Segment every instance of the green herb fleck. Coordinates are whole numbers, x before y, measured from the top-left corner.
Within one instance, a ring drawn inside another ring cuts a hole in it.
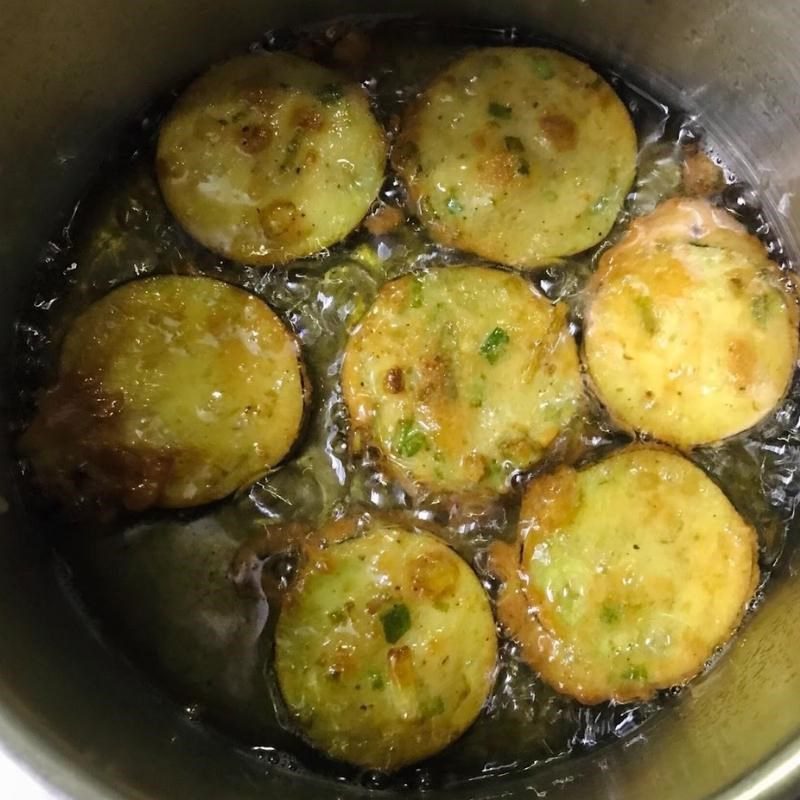
[[[773,292],[767,292],[751,298],[751,313],[753,318],[760,327],[765,327],[768,319],[772,311],[773,301],[774,296]]]
[[[329,612],[328,616],[331,622],[337,625],[345,622],[347,617],[343,609],[339,608],[340,609],[335,609]]]
[[[603,604],[601,611],[601,619],[608,624],[614,624],[620,620],[620,611],[618,607],[607,604]]]
[[[393,644],[400,640],[409,630],[411,626],[411,619],[408,607],[404,604],[400,603],[394,605],[388,610],[382,614],[380,618],[383,628],[385,640],[390,644]]]
[[[504,139],[506,150],[513,153],[521,153],[525,152],[525,148],[521,138],[514,136],[505,136]]]
[[[518,174],[523,175],[530,175],[530,169],[529,162],[524,158],[520,158],[518,165]]]
[[[488,104],[488,113],[492,116],[499,119],[509,119],[512,114],[512,108],[510,105],[498,103],[493,101]]]
[[[642,324],[647,333],[652,336],[658,331],[658,322],[653,307],[652,299],[648,296],[639,295],[634,299],[639,312]]]
[[[385,680],[382,674],[376,670],[371,670],[367,675],[370,687],[374,690],[383,690],[385,687]]]
[[[462,213],[464,209],[462,205],[455,196],[451,196],[447,201],[447,208],[449,212],[453,214],[457,214]]]
[[[284,158],[280,166],[280,170],[285,172],[292,166],[303,139],[303,130],[296,130],[285,148]]]
[[[423,304],[423,284],[422,279],[418,276],[414,276],[412,281],[410,293],[410,308],[420,308]]]
[[[506,470],[503,464],[495,459],[492,459],[485,469],[484,476],[487,481],[493,486],[497,487],[501,487],[504,485],[506,478]]]
[[[413,457],[428,444],[424,433],[420,429],[416,427],[413,419],[406,418],[400,421],[396,427],[393,439],[393,450],[398,456],[406,458]]]
[[[648,673],[647,668],[643,665],[630,665],[626,671],[622,675],[623,679],[634,681],[646,681],[648,678]]]
[[[337,83],[329,83],[322,86],[317,92],[317,96],[320,101],[329,106],[334,105],[343,99],[344,95],[343,87]]]
[[[482,381],[476,383],[469,388],[467,392],[467,397],[470,407],[474,408],[478,408],[482,407],[485,397],[485,383]]]
[[[480,353],[492,364],[496,363],[505,347],[510,340],[506,331],[502,328],[496,327],[486,337],[480,348]]]
[[[420,706],[420,711],[421,715],[425,720],[443,714],[445,710],[445,705],[442,697],[437,695],[435,698],[428,698],[423,701]]]
[[[537,76],[538,77],[543,80],[548,80],[553,78],[555,74],[555,71],[550,61],[544,58],[535,57],[533,62],[534,70]]]
[[[551,189],[543,191],[542,196],[543,199],[549,202],[554,202],[558,200],[558,193]]]

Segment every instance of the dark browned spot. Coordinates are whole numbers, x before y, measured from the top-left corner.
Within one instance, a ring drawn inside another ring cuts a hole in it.
[[[272,133],[270,129],[259,125],[247,125],[241,128],[240,148],[250,154],[255,154],[264,150],[269,143],[272,137]]]
[[[400,688],[406,689],[411,687],[415,681],[415,670],[413,660],[413,655],[409,647],[405,646],[397,648],[391,648],[387,656],[389,669],[389,673],[391,681]]]
[[[317,150],[311,147],[306,153],[303,159],[303,167],[309,167],[315,165],[319,160],[319,154]]]
[[[434,356],[422,359],[420,363],[420,388],[418,394],[419,398],[424,401],[447,399],[454,399],[457,395],[457,389],[451,359],[442,354],[435,354]]]
[[[292,113],[291,121],[293,125],[304,130],[320,130],[323,126],[323,119],[322,115],[318,110],[308,107],[299,107]]]
[[[475,150],[482,151],[487,148],[487,142],[486,135],[481,131],[475,133],[472,137],[472,143]]]
[[[732,276],[734,277],[729,277],[728,282],[731,292],[735,295],[740,296],[744,289],[744,282],[742,277],[736,276]]]
[[[506,151],[491,156],[482,161],[479,167],[479,172],[485,181],[494,186],[504,186],[511,182],[518,173],[519,160],[517,156]]]
[[[385,388],[391,393],[396,394],[404,391],[404,374],[402,368],[398,367],[395,367],[388,370],[385,376]]]
[[[757,355],[752,344],[744,339],[734,339],[729,343],[728,354],[728,367],[736,382],[743,385],[751,385],[754,381],[757,359]]]
[[[290,201],[277,201],[262,209],[258,209],[258,217],[265,236],[269,239],[280,239],[298,236],[302,225],[300,213],[296,205]]]
[[[419,555],[411,564],[412,584],[415,591],[435,601],[439,601],[455,593],[459,577],[458,565],[449,553],[437,553]]]
[[[549,113],[542,116],[539,121],[540,126],[544,134],[553,147],[560,152],[564,152],[574,149],[577,143],[577,128],[573,120],[562,114],[553,114]]]
[[[378,236],[384,235],[394,230],[403,222],[404,216],[402,211],[395,206],[381,205],[366,219],[364,225],[371,234]]]
[[[473,452],[462,457],[460,466],[466,480],[476,483],[485,478],[489,472],[488,465],[485,457],[479,453]]]
[[[725,182],[722,169],[717,165],[704,153],[695,146],[690,146],[685,149],[684,160],[682,166],[682,174],[684,190],[687,195],[700,197],[713,195],[722,189]]]
[[[242,98],[250,105],[265,108],[269,108],[275,104],[276,100],[276,89],[273,87],[260,85],[261,78],[254,78],[250,86],[245,83],[242,87]]]
[[[164,488],[169,484],[176,459],[192,454],[150,446],[146,443],[131,445],[127,439],[124,420],[125,404],[122,394],[109,394],[104,390],[101,374],[66,373],[61,381],[41,396],[37,416],[19,442],[20,452],[32,461],[37,483],[73,509],[83,514],[111,517],[120,506],[132,511],[144,511],[160,502]]]

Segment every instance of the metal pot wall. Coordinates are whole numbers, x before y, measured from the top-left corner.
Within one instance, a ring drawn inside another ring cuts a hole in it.
[[[165,0],[5,0],[0,7],[0,187],[0,349],[7,354],[13,334],[13,320],[27,289],[36,254],[80,193],[119,130],[151,96],[256,37],[264,28],[355,12],[424,12],[516,24],[552,35],[593,58],[632,72],[655,93],[694,112],[740,176],[754,184],[768,204],[789,253],[800,253],[800,87],[800,5],[791,0],[757,3],[735,0],[510,0],[425,3],[413,0],[262,1]],[[94,635],[77,600],[67,595],[42,535],[20,513],[13,486],[8,442],[1,442],[0,457],[0,746],[52,788],[54,796],[82,799],[155,798],[159,800],[354,797],[366,790],[320,783],[273,769],[248,757],[222,737],[191,723],[168,698],[153,690],[139,672]],[[800,562],[790,551],[796,530],[762,606],[716,669],[630,739],[525,776],[490,781],[448,793],[449,798],[660,798],[664,800],[787,798],[800,796],[800,580],[793,576]],[[2,391],[14,390],[6,376]]]

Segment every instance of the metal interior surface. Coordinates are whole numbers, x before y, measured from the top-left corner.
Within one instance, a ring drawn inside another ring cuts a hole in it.
[[[0,347],[5,355],[36,255],[77,198],[119,130],[155,93],[181,80],[210,61],[244,45],[268,27],[356,12],[431,12],[431,4],[414,0],[346,1],[211,0],[5,0],[0,6],[0,114],[0,263],[2,267]],[[237,751],[229,741],[192,723],[117,653],[105,647],[87,625],[77,602],[65,595],[57,579],[58,567],[37,531],[17,512],[6,441],[0,454],[0,509],[0,563],[0,744],[51,787],[55,796],[82,799],[137,798],[145,800],[355,797],[367,790],[328,785],[268,768]],[[463,0],[459,3],[440,1],[435,12],[528,27],[548,34],[624,71],[630,69],[657,93],[700,115],[712,139],[723,142],[727,160],[741,176],[756,185],[779,224],[788,253],[800,254],[800,47],[797,42],[800,6],[795,0],[755,3],[737,0]],[[788,551],[763,605],[715,670],[629,740],[521,777],[484,782],[449,793],[447,797],[658,798],[665,800],[787,798],[800,796],[800,581],[800,558]]]

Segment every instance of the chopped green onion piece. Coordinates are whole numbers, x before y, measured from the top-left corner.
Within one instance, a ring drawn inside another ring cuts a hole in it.
[[[497,327],[490,332],[486,337],[480,348],[480,353],[488,360],[490,364],[495,364],[507,344],[510,340],[508,334],[504,329]]]
[[[410,299],[410,306],[413,308],[420,308],[423,304],[423,283],[421,278],[417,276],[414,276],[411,286]]]
[[[548,80],[554,77],[555,71],[550,61],[544,58],[535,57],[533,62],[534,70],[537,76],[538,77],[543,80]]]
[[[498,103],[493,101],[488,104],[488,113],[492,116],[499,119],[510,119],[512,112],[512,107],[509,105]]]
[[[371,670],[368,674],[368,678],[370,687],[374,690],[383,690],[385,687],[385,682],[384,678],[381,673],[376,670]]]
[[[648,334],[653,335],[658,331],[658,321],[653,308],[652,298],[640,295],[635,298],[635,302],[639,311],[642,324]]]
[[[764,327],[772,310],[773,292],[767,292],[751,298],[751,313],[753,318],[759,326]]]
[[[624,679],[635,681],[646,681],[648,677],[648,673],[647,668],[643,665],[632,665],[622,674]]]
[[[398,641],[407,633],[411,626],[411,619],[408,607],[404,604],[400,603],[394,605],[388,610],[382,614],[380,618],[383,628],[385,640],[390,644],[394,644]]]
[[[443,714],[445,710],[445,706],[442,697],[437,695],[436,697],[424,700],[421,704],[420,713],[425,720]]]
[[[420,429],[416,427],[413,419],[402,419],[396,427],[393,439],[393,448],[395,453],[401,457],[413,457],[428,444],[424,433]]]
[[[524,144],[520,138],[516,136],[505,136],[504,141],[507,151],[514,153],[523,153],[525,150]]]
[[[601,617],[604,622],[608,624],[613,624],[619,621],[620,617],[620,610],[615,606],[604,604],[601,610]]]

